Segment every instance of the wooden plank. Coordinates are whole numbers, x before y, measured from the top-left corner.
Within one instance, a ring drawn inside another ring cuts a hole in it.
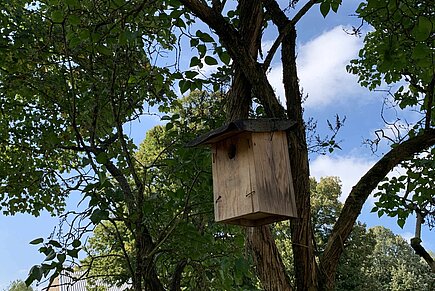
[[[251,148],[249,148],[249,139],[250,133],[245,133],[222,141],[214,145],[213,163],[213,178],[215,209],[215,220],[220,221],[251,213],[252,211],[252,200],[251,195],[246,195],[252,192],[252,187],[247,166],[249,162]],[[236,150],[234,158],[229,157],[230,148],[234,145],[236,146]]]
[[[286,132],[252,133],[252,141],[256,174],[254,184],[258,192],[258,205],[254,208],[254,212],[262,212],[279,215],[295,217],[297,213],[296,208],[289,161],[287,144]]]

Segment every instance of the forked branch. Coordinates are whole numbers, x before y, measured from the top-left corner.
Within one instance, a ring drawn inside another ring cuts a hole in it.
[[[393,148],[386,154],[366,173],[352,189],[348,197],[345,202],[344,206],[330,236],[322,258],[320,268],[322,273],[330,275],[335,273],[341,255],[343,251],[343,241],[349,236],[355,222],[370,194],[376,187],[381,180],[396,166],[401,162],[407,159],[429,147],[435,145],[435,129],[428,129],[422,134],[408,140],[400,144]]]

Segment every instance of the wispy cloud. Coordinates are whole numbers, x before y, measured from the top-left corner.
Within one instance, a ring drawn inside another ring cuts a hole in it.
[[[343,26],[338,26],[330,30],[325,32],[314,39],[300,46],[298,50],[298,57],[297,61],[300,81],[304,94],[308,94],[308,98],[306,102],[306,107],[320,107],[340,102],[360,100],[360,98],[366,91],[358,85],[356,76],[347,73],[346,66],[352,58],[356,58],[359,50],[362,46],[362,39],[345,33]],[[282,100],[284,97],[284,91],[282,83],[282,66],[279,65],[272,68],[269,73],[268,77],[272,85]]]
[[[352,188],[359,180],[370,168],[375,163],[373,161],[354,156],[337,157],[325,156],[319,156],[310,163],[310,175],[314,177],[318,180],[322,177],[329,176],[336,176],[340,178],[342,182],[342,195],[339,197],[342,202],[346,199]]]

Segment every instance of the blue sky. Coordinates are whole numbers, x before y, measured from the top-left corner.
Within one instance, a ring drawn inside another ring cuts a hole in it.
[[[358,86],[356,77],[347,74],[345,68],[350,59],[355,58],[362,45],[362,39],[345,33],[343,29],[360,25],[359,21],[351,15],[360,1],[347,0],[336,15],[332,13],[323,19],[317,7],[302,20],[298,28],[298,66],[301,85],[309,96],[305,104],[305,118],[312,117],[318,121],[320,133],[327,133],[326,119],[334,120],[335,113],[347,117],[344,128],[340,132],[338,139],[342,141],[342,150],[329,155],[310,155],[311,175],[317,178],[324,176],[337,176],[341,178],[343,189],[343,201],[351,188],[388,147],[382,147],[375,155],[362,143],[364,139],[373,138],[375,130],[385,128],[381,118],[381,106],[386,94],[379,92],[370,92]],[[27,244],[33,239],[39,237],[47,237],[58,223],[58,219],[45,213],[37,218],[22,214],[11,217],[0,216],[0,291],[15,279],[24,279],[32,265],[41,263],[44,257],[37,252],[37,247]],[[369,213],[374,201],[370,198],[358,219],[370,226],[383,225],[409,239],[414,231],[414,220],[409,220],[403,229],[397,227],[395,219],[383,217],[379,219],[376,213]],[[137,144],[143,139],[147,130],[159,122],[158,118],[146,116],[142,118],[140,123],[136,122],[126,127],[131,135]],[[277,57],[269,74],[269,78],[278,95],[282,95],[281,70]],[[435,252],[435,234],[426,229],[423,234],[424,245]],[[266,52],[273,39],[273,32],[267,32],[263,46]],[[68,206],[71,210],[77,207],[78,197],[72,197],[68,202]],[[404,117],[413,118],[412,114],[406,113]],[[185,58],[183,62],[188,63],[191,58]]]

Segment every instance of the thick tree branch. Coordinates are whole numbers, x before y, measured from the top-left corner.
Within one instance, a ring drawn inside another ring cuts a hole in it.
[[[401,162],[429,147],[435,145],[435,129],[428,129],[422,134],[408,140],[400,144],[393,148],[376,163],[359,181],[353,188],[345,202],[344,206],[334,227],[321,260],[320,270],[325,274],[329,274],[328,279],[333,281],[325,283],[332,284],[334,279],[340,256],[343,251],[343,243],[349,235],[357,218],[360,213],[363,206],[370,194],[376,187],[381,180],[396,166]]]
[[[433,258],[431,256],[421,244],[422,240],[419,238],[416,237],[411,239],[411,246],[414,250],[416,254],[423,258],[427,263],[431,269],[432,273],[435,273],[435,262]]]
[[[435,96],[434,92],[435,84],[435,74],[432,78],[431,82],[429,83],[427,88],[425,100],[426,106],[425,126],[425,129],[429,129],[431,125],[432,121],[432,111],[433,103]]]
[[[287,105],[287,114],[288,118],[297,121],[297,127],[288,134],[290,160],[292,172],[291,174],[294,182],[295,198],[298,211],[298,218],[292,219],[291,223],[292,245],[294,256],[296,283],[297,290],[318,290],[322,288],[318,283],[318,267],[315,259],[314,248],[314,243],[311,221],[309,176],[308,149],[306,141],[301,95],[299,87],[296,60],[296,39],[297,35],[295,25],[290,21],[279,7],[276,1],[270,0],[265,0],[264,4],[274,23],[278,28],[280,35],[279,40],[282,44],[282,55],[281,59],[283,66],[283,80]],[[299,13],[298,20],[310,8],[312,4],[307,4],[302,12]]]
[[[124,198],[127,204],[128,209],[130,212],[135,210],[135,198],[130,185],[128,181],[124,175],[119,168],[114,165],[111,161],[108,161],[104,163],[104,165],[108,171],[115,179],[119,184],[121,188],[124,195]]]
[[[182,276],[184,269],[187,264],[188,261],[186,259],[182,259],[177,265],[174,271],[171,283],[170,291],[177,291],[181,290],[181,282]]]
[[[240,33],[244,46],[248,51],[253,59],[257,59],[261,44],[261,36],[264,18],[261,0],[240,0],[238,5],[239,15],[239,25],[238,30]],[[252,86],[243,71],[243,70],[237,61],[235,61],[233,66],[234,74],[232,80],[231,90],[229,90],[226,105],[227,121],[232,121],[238,119],[248,119],[253,97]]]
[[[255,94],[263,105],[268,116],[273,117],[283,116],[285,111],[279,102],[268,80],[262,65],[257,62],[252,56],[244,45],[241,35],[232,25],[227,22],[223,16],[199,0],[180,0],[180,2],[188,8],[192,13],[198,17],[217,33],[221,42],[235,62],[237,62],[252,87]]]

